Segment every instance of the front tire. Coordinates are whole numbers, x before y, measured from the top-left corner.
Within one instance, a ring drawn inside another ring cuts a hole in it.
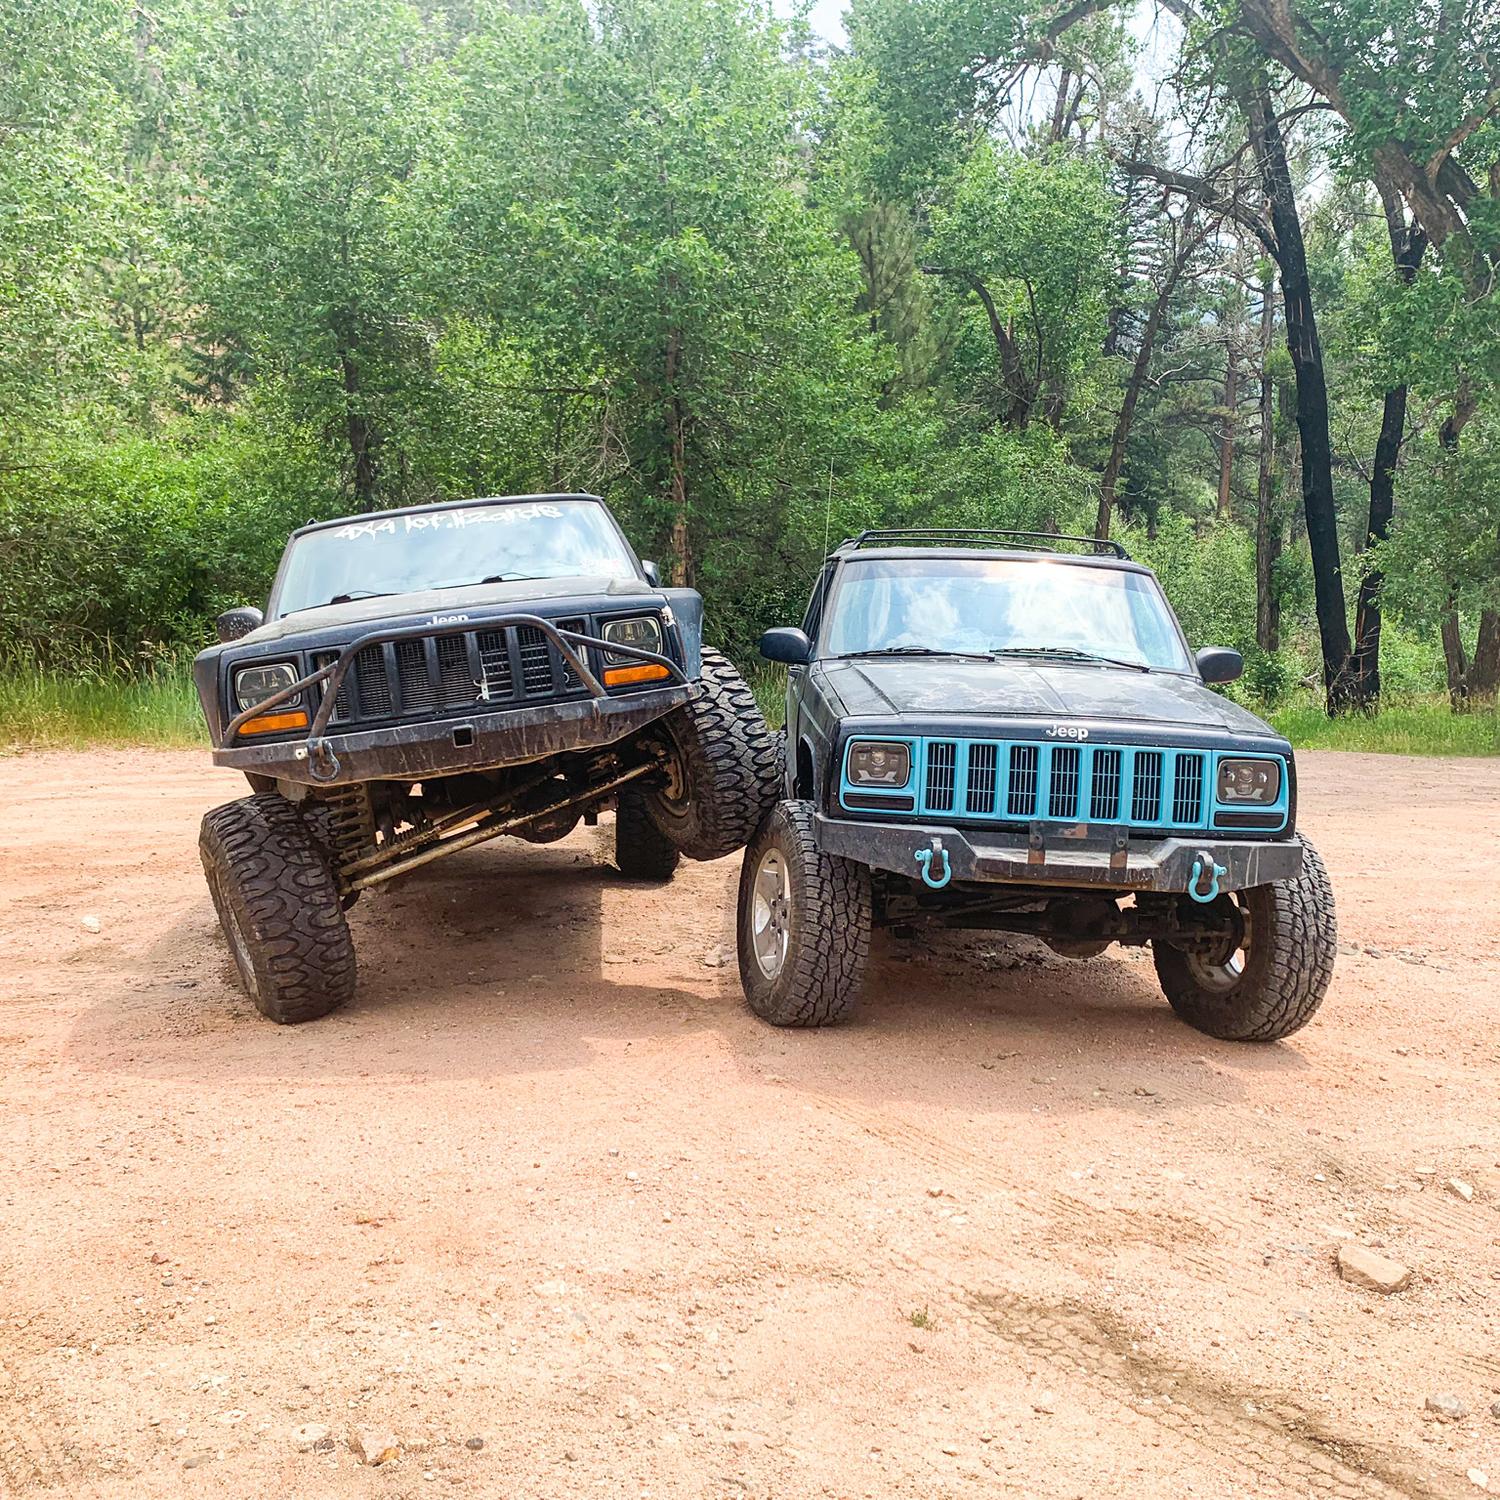
[[[871,880],[865,866],[820,853],[814,841],[812,803],[784,800],[777,804],[745,851],[738,896],[738,961],[743,988],[752,1011],[770,1023],[787,1027],[827,1026],[845,1019],[856,1000],[868,955],[872,918]]]
[[[644,794],[645,804],[658,828],[682,854],[693,860],[714,860],[743,848],[781,792],[783,775],[782,736],[769,729],[750,689],[728,659],[706,646],[702,652],[702,676],[696,696],[664,720],[674,753],[668,786]]]
[[[1298,879],[1255,887],[1216,898],[1235,919],[1237,936],[1216,953],[1190,953],[1158,941],[1152,944],[1157,976],[1174,1011],[1194,1028],[1222,1040],[1267,1042],[1287,1037],[1308,1023],[1321,1005],[1331,978],[1337,943],[1334,901],[1325,866],[1311,843],[1298,834],[1305,858]]]
[[[681,858],[678,848],[657,826],[641,794],[627,787],[618,794],[615,823],[615,863],[621,874],[629,879],[665,883],[673,877]]]
[[[290,802],[273,792],[251,796],[211,810],[202,821],[199,845],[207,882],[245,991],[263,1015],[279,1024],[295,1024],[322,1017],[346,1002],[355,993],[356,967],[352,939],[329,864],[316,839]]]

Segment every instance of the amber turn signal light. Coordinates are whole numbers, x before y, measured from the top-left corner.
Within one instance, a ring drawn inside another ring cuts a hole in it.
[[[615,686],[654,681],[664,679],[670,676],[670,671],[666,666],[656,663],[643,663],[631,666],[606,669],[603,676],[605,686]]]
[[[300,710],[263,714],[249,720],[240,726],[238,733],[248,735],[296,729],[307,728],[309,721],[306,711]]]

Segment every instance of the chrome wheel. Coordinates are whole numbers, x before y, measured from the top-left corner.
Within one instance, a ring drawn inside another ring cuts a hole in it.
[[[786,961],[789,939],[789,902],[790,886],[786,861],[779,849],[771,848],[764,852],[755,872],[751,910],[751,929],[752,948],[758,968],[768,980],[775,980],[780,974]]]
[[[1249,908],[1234,895],[1229,900],[1235,915],[1235,932],[1216,951],[1205,953],[1186,953],[1187,968],[1194,981],[1208,992],[1225,993],[1234,989],[1243,978],[1250,955],[1252,939],[1252,926]]]

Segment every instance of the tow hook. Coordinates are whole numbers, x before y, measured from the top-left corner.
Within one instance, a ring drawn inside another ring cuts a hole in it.
[[[1209,904],[1221,894],[1219,879],[1227,873],[1227,867],[1216,863],[1210,853],[1204,849],[1195,859],[1190,876],[1187,894],[1197,903]],[[1201,891],[1200,886],[1206,878],[1207,882],[1207,891]]]
[[[310,758],[309,763],[313,776],[320,781],[329,781],[339,774],[340,764],[337,756],[327,741],[321,738],[310,742]]]
[[[951,867],[948,854],[940,839],[936,837],[932,839],[930,848],[919,848],[914,851],[914,856],[921,869],[921,875],[924,882],[929,888],[940,890],[948,884],[951,878]],[[936,877],[932,874],[932,864],[937,856],[941,856],[941,875]]]

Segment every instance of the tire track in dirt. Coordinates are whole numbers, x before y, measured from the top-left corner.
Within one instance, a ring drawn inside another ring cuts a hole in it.
[[[1230,1385],[1143,1348],[1146,1342],[1120,1319],[1077,1300],[1046,1301],[998,1288],[965,1286],[960,1270],[939,1257],[892,1250],[892,1260],[901,1269],[940,1289],[936,1295],[950,1314],[1052,1371],[1060,1386],[1075,1381],[1115,1407],[1130,1425],[1140,1423],[1201,1450],[1217,1467],[1229,1469],[1256,1497],[1326,1495],[1341,1500],[1454,1500],[1466,1492],[1455,1482],[1445,1484],[1422,1476],[1404,1459],[1337,1433],[1287,1395],[1251,1385]]]
[[[35,1422],[29,1405],[20,1392],[8,1368],[0,1363],[0,1496],[18,1494],[27,1489],[54,1489],[64,1485],[63,1467],[50,1442]]]

